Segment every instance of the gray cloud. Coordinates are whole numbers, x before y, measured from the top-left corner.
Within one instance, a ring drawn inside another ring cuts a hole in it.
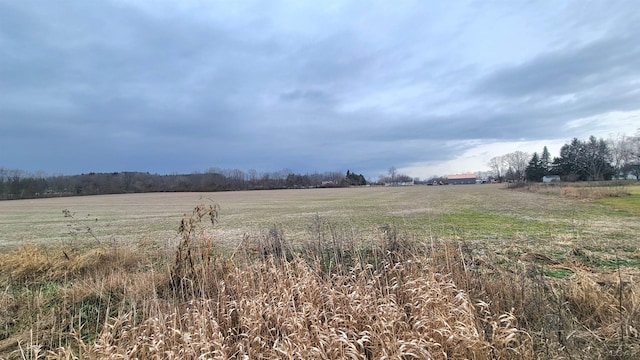
[[[280,99],[285,102],[302,103],[306,103],[312,105],[330,105],[333,101],[332,96],[326,92],[319,90],[302,90],[298,89],[296,90],[288,91],[280,94]]]
[[[640,78],[639,28],[633,2],[617,7],[604,2],[589,6],[574,1],[562,8],[540,4],[488,4],[481,1],[444,7],[418,2],[399,5],[342,3],[334,6],[313,3],[290,6],[284,3],[202,4],[175,2],[68,1],[62,5],[51,2],[0,2],[0,166],[58,173],[135,170],[165,173],[199,171],[214,167],[266,170],[289,168],[300,172],[351,169],[374,177],[392,165],[399,167],[425,161],[439,162],[456,157],[463,142],[549,139],[550,127],[558,138],[576,136],[565,125],[574,120],[615,111],[638,111],[637,88]],[[532,31],[527,22],[546,25]]]
[[[630,88],[638,78],[640,70],[640,62],[635,61],[640,55],[640,44],[637,40],[638,32],[631,36],[627,35],[623,37],[603,39],[577,48],[569,48],[543,55],[519,65],[498,70],[481,81],[476,89],[477,93],[509,97],[537,96],[541,95],[548,96],[582,93],[592,91],[594,87],[606,88],[618,85],[625,85]]]

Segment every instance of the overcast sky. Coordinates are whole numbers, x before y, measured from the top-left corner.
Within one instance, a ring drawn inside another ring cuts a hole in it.
[[[153,1],[149,0],[51,1],[0,0],[0,167],[59,174],[122,171],[146,171],[160,174],[202,172],[212,168],[271,171],[287,168],[299,173],[352,170],[374,180],[392,166],[411,176],[420,177],[485,170],[490,157],[518,150],[533,152],[547,144],[553,156],[573,137],[633,135],[640,126],[640,3],[636,1],[288,1]]]

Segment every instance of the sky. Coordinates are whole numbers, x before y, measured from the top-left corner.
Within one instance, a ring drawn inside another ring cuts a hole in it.
[[[392,167],[415,178],[487,170],[488,159],[514,151],[540,152],[546,144],[554,157],[573,137],[633,135],[640,126],[640,2],[634,1],[307,1],[69,0],[65,1],[0,0],[0,167],[57,174],[124,171],[141,171],[161,174],[203,172],[211,168],[307,173],[350,170],[375,180]]]

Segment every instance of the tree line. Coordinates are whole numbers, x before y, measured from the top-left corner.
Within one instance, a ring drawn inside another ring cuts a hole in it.
[[[398,173],[397,167],[393,166],[388,169],[388,176],[381,175],[378,180],[378,184],[401,183],[409,183],[415,181],[419,182],[419,178],[413,178],[405,174]]]
[[[604,139],[591,136],[586,140],[575,138],[561,147],[559,156],[553,158],[545,145],[541,153],[535,152],[531,155],[525,152],[519,151],[491,158],[488,164],[492,171],[495,178],[501,181],[542,181],[543,177],[549,175],[558,175],[564,181],[598,181],[633,177],[640,181],[640,129],[635,136],[620,135],[616,138]]]
[[[24,171],[0,168],[0,200],[37,198],[45,197],[154,192],[207,192],[249,190],[307,188],[320,187],[345,187],[368,184],[363,175],[354,173],[348,170],[346,174],[338,172],[331,172],[307,174],[297,174],[287,169],[259,174],[254,169],[247,172],[236,170],[211,169],[204,173],[158,175],[145,172],[128,172],[92,173],[76,175],[62,175],[48,176],[42,173],[29,173]]]

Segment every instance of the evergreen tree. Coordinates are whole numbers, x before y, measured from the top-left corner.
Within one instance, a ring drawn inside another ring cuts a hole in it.
[[[554,159],[553,166],[553,171],[559,175],[570,181],[610,180],[614,173],[614,169],[611,163],[611,156],[610,151],[605,141],[591,136],[588,141],[581,141],[575,138],[569,143],[562,146],[560,153],[560,157]]]
[[[348,170],[345,177],[344,182],[347,186],[358,186],[365,185],[367,184],[366,180],[362,174],[356,174]]]
[[[546,173],[542,176],[549,174],[547,173],[551,170],[552,160],[551,156],[548,150],[547,146],[544,146],[542,153],[540,157],[540,164],[544,169]]]
[[[575,137],[571,142],[562,146],[560,150],[560,156],[554,159],[553,166],[554,172],[570,181],[583,181],[587,179],[585,173],[581,153],[583,153],[583,143]]]
[[[543,177],[548,174],[541,158],[540,159],[535,151],[525,171],[526,175],[526,179],[529,181],[541,182]],[[546,151],[546,146],[545,149]]]
[[[615,170],[611,163],[612,157],[608,144],[602,139],[598,139],[594,136],[590,136],[589,140],[585,142],[584,150],[585,148],[584,160],[585,172],[589,180],[599,181],[600,180],[609,180],[613,177]]]

